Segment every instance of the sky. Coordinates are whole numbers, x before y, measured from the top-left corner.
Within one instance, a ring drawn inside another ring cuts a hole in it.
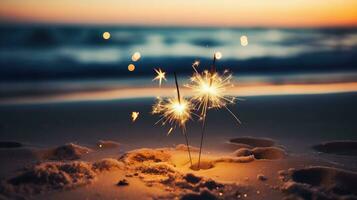
[[[115,25],[137,25],[170,26],[207,26],[230,27],[334,27],[338,26],[346,27],[357,26],[357,0],[239,0],[0,0],[0,21],[4,23],[49,23],[72,24],[92,24]]]

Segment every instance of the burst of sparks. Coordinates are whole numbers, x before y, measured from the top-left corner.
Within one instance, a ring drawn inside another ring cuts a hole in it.
[[[137,112],[133,111],[131,115],[132,121],[133,122],[135,122],[137,119],[139,115],[139,112]]]
[[[153,106],[152,109],[152,114],[159,114],[161,115],[160,119],[154,124],[160,123],[160,121],[163,126],[167,124],[167,123],[171,126],[168,132],[169,135],[173,130],[175,130],[177,126],[182,127],[180,128],[185,129],[185,125],[188,120],[191,119],[192,104],[188,101],[182,98],[180,100],[177,98],[169,98],[163,99],[159,97],[158,96],[157,101]]]
[[[166,72],[165,72],[160,69],[154,69],[157,75],[156,76],[153,80],[153,81],[158,80],[159,80],[159,85],[160,87],[162,83],[162,79],[163,80],[167,81],[165,76]]]
[[[217,72],[210,72],[206,70],[201,73],[197,72],[194,66],[195,71],[194,75],[190,78],[191,82],[185,85],[185,87],[192,89],[193,96],[191,100],[194,102],[194,106],[200,113],[201,119],[206,116],[207,109],[216,108],[216,109],[225,108],[240,124],[240,121],[236,115],[227,107],[227,104],[231,104],[235,103],[236,98],[225,94],[228,88],[232,88],[234,86],[231,82],[232,76],[226,69],[222,75]]]

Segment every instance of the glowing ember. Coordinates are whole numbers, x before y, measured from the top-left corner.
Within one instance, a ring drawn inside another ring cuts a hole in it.
[[[135,122],[137,119],[139,115],[139,112],[137,112],[133,111],[131,115],[132,119],[132,122]]]
[[[159,80],[159,85],[160,87],[162,83],[162,79],[163,80],[167,81],[165,76],[166,72],[164,72],[160,69],[154,69],[157,75],[153,80],[153,81],[158,80]]]
[[[128,67],[129,72],[130,71],[134,71],[135,69],[135,65],[133,64],[129,64]]]
[[[141,56],[140,52],[135,52],[132,56],[131,58],[133,62],[139,61],[138,60],[142,57]]]
[[[104,32],[103,35],[102,35],[105,40],[111,39],[110,38],[111,36],[109,32]]]
[[[248,44],[248,37],[244,35],[240,37],[240,41],[242,46],[247,46]]]

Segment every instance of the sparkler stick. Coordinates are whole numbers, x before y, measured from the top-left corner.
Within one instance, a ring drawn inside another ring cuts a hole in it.
[[[203,109],[204,109],[204,113],[202,121],[201,131],[201,135],[200,148],[199,153],[198,164],[197,169],[200,169],[200,165],[202,149],[204,136],[206,125],[206,120],[208,105],[209,102],[206,102]],[[216,70],[215,64],[216,60],[216,54],[214,54],[213,58],[213,62],[211,68],[211,74],[209,87],[211,87],[212,83],[212,77]],[[209,98],[208,95],[210,94],[207,94],[207,98]]]
[[[152,114],[160,114],[161,116],[159,120],[155,124],[161,122],[163,126],[167,123],[171,126],[167,134],[169,135],[173,130],[177,127],[181,128],[182,133],[185,137],[191,166],[192,166],[192,161],[191,154],[189,146],[188,138],[185,125],[188,120],[191,119],[191,116],[196,114],[192,112],[191,113],[193,106],[190,101],[188,101],[181,97],[177,80],[177,77],[175,73],[175,80],[177,95],[177,97],[169,98],[163,98],[165,99],[158,98],[158,101],[153,105],[152,110]]]
[[[186,143],[189,156],[191,167],[192,165],[192,161],[190,149],[189,145],[188,138],[187,134],[184,128],[182,126],[181,128],[182,133],[185,137]],[[181,100],[179,88],[178,84],[177,77],[176,73],[174,72],[175,81],[177,93],[177,96],[179,104],[181,104]]]
[[[194,65],[193,67],[195,71],[194,75],[191,78],[191,83],[185,86],[194,90],[194,94],[192,100],[196,102],[196,106],[197,110],[200,110],[200,114],[202,122],[201,131],[201,140],[197,168],[200,169],[200,164],[202,152],[203,141],[206,127],[207,123],[207,113],[209,109],[214,108],[218,109],[225,108],[234,118],[239,124],[241,123],[237,116],[227,107],[227,104],[232,104],[237,99],[234,97],[228,96],[224,94],[227,89],[234,86],[231,83],[232,75],[226,70],[220,75],[216,70],[216,60],[221,58],[222,54],[218,52],[214,54],[213,61],[210,71],[203,71],[203,73],[198,73]]]

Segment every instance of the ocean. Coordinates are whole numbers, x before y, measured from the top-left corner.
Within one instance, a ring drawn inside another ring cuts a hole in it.
[[[223,28],[146,27],[73,26],[51,25],[8,25],[2,24],[0,31],[0,140],[11,140],[38,145],[57,145],[69,142],[94,144],[99,139],[115,140],[131,146],[127,148],[184,143],[179,132],[167,137],[167,130],[159,125],[154,125],[158,118],[150,113],[155,97],[174,89],[173,72],[179,74],[179,84],[184,84],[192,73],[192,64],[196,59],[201,62],[199,71],[211,66],[213,53],[218,51],[222,53],[222,58],[216,62],[218,72],[227,69],[233,72],[236,86],[232,93],[245,99],[230,107],[239,117],[243,123],[239,126],[226,111],[209,111],[206,146],[213,148],[225,143],[230,138],[245,136],[270,137],[299,151],[306,152],[312,145],[326,140],[345,139],[356,139],[357,126],[353,117],[357,111],[356,99],[357,63],[357,28],[301,29]],[[157,82],[153,82],[155,68],[160,68],[167,72],[168,81],[160,88]],[[188,122],[188,132],[192,138],[193,144],[197,144],[199,137],[199,126],[197,122]],[[130,114],[133,110],[141,113],[135,123],[131,122]],[[140,61],[132,62],[131,57],[134,52],[141,52]],[[248,46],[241,46],[240,36],[248,36]],[[110,40],[103,40],[102,33],[106,31],[111,32]],[[132,73],[126,68],[130,64],[134,64],[136,68]]]
[[[175,71],[181,79],[185,80],[192,72],[192,63],[196,60],[201,61],[200,70],[210,67],[214,53],[218,51],[224,56],[217,63],[217,70],[222,71],[229,68],[240,84],[292,84],[355,82],[357,78],[357,28],[299,29],[238,28],[201,28],[179,27],[135,27],[113,26],[47,25],[16,25],[1,24],[0,29],[0,101],[10,102],[15,98],[52,95],[89,91],[102,91],[125,87],[153,87],[154,68],[160,68],[167,72],[167,76],[171,78],[166,84],[172,87],[172,75]],[[141,52],[141,59],[135,63],[130,58],[134,52]],[[242,46],[240,39],[243,35],[248,38],[248,46]],[[106,31],[110,32],[112,37],[108,40],[104,40],[101,35]],[[135,71],[130,72],[127,68],[129,64],[135,64]]]

